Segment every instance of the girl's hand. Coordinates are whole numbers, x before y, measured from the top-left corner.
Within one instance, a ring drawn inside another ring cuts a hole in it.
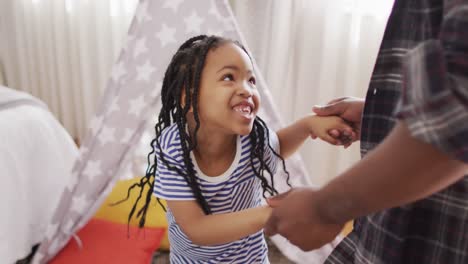
[[[341,145],[346,148],[351,145],[353,141],[357,140],[357,134],[353,129],[346,121],[341,118],[337,116],[317,116],[311,115],[306,120],[308,128],[310,132],[312,139],[317,137],[333,145]]]
[[[268,204],[271,208],[275,208],[278,207],[283,199],[286,198],[291,190],[288,191],[280,194],[279,194],[275,196],[270,197],[267,199],[266,200]]]
[[[327,215],[324,214],[320,201],[319,192],[309,188],[296,188],[286,194],[286,196],[281,198],[281,203],[275,208],[265,227],[265,234],[268,236],[279,234],[287,238],[292,243],[305,251],[309,251],[320,247],[333,240],[339,234],[345,223],[336,223],[328,219]]]
[[[337,116],[342,118],[353,127],[353,129],[357,136],[354,141],[359,140],[360,136],[362,114],[363,112],[365,102],[363,98],[349,97],[343,97],[332,100],[323,106],[314,106],[313,111],[319,116]],[[331,133],[338,134],[338,130]]]

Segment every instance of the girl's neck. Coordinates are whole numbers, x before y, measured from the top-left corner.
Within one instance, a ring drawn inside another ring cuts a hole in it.
[[[234,159],[236,154],[236,147],[237,135],[224,133],[220,129],[212,128],[205,126],[201,126],[197,132],[197,146],[194,152],[195,157],[200,168],[208,175],[216,175],[225,171],[230,165]],[[194,138],[195,122],[193,121],[188,123],[188,129],[191,137]]]
[[[203,158],[217,157],[232,156],[227,154],[235,152],[236,146],[237,135],[224,133],[218,129],[206,127],[207,126],[201,126],[197,132],[197,144],[196,153]],[[195,125],[189,122],[188,127],[190,135],[193,139],[194,135]]]

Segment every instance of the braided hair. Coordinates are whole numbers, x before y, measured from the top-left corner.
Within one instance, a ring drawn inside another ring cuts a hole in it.
[[[201,207],[205,214],[211,214],[211,210],[201,191],[197,181],[194,166],[189,154],[197,147],[197,133],[200,127],[200,121],[198,111],[198,97],[200,86],[200,81],[206,58],[209,51],[218,47],[225,43],[231,42],[243,49],[246,54],[250,57],[247,51],[240,43],[215,36],[200,35],[189,39],[183,43],[173,57],[165,73],[161,91],[162,107],[155,128],[155,137],[151,142],[152,151],[148,155],[148,166],[145,177],[130,187],[127,195],[128,199],[131,190],[136,187],[140,188],[139,195],[129,214],[128,221],[133,217],[137,206],[144,193],[145,185],[149,186],[145,198],[145,204],[138,211],[136,216],[139,220],[139,226],[143,227],[153,191],[154,186],[157,163],[161,162],[169,169],[183,176],[195,196],[197,202]],[[279,193],[274,187],[274,182],[272,170],[265,161],[265,151],[267,146],[273,154],[282,160],[283,169],[287,175],[287,182],[289,186],[289,174],[286,169],[284,159],[269,145],[269,134],[265,122],[257,116],[254,121],[253,128],[249,136],[252,147],[250,155],[250,165],[256,177],[260,179],[264,198],[266,194],[275,195]],[[185,171],[170,165],[164,156],[159,139],[163,130],[175,123],[180,137]],[[196,124],[192,138],[186,130],[187,119],[186,115],[193,108],[193,115]],[[265,172],[269,174],[271,186],[268,182]],[[161,155],[154,155],[157,147]],[[159,198],[157,198],[158,203],[165,209]],[[259,166],[254,166],[255,162],[259,162]],[[181,99],[185,95],[185,102]]]

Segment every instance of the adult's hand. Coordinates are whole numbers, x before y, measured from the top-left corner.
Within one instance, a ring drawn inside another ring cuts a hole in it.
[[[346,121],[352,126],[354,130],[357,135],[355,141],[360,139],[361,123],[362,115],[364,107],[364,99],[360,98],[352,97],[342,97],[333,100],[329,102],[325,105],[317,105],[313,107],[313,111],[319,116],[338,116],[342,118]],[[329,133],[336,138],[340,137],[340,133],[336,130],[333,130]]]
[[[295,188],[285,194],[281,194],[279,198],[271,198],[267,200],[270,206],[274,208],[272,214],[267,222],[265,229],[265,234],[269,236],[279,234],[287,238],[292,243],[305,251],[308,251],[319,248],[333,240],[343,228],[344,224],[338,223],[333,223],[321,214],[319,205],[318,192],[310,188]]]

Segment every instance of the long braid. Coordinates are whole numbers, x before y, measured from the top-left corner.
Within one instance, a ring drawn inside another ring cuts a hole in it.
[[[182,113],[182,114],[178,116],[177,125],[180,134],[182,151],[185,165],[187,172],[185,178],[192,190],[198,202],[206,214],[210,214],[211,212],[207,203],[203,196],[199,186],[196,180],[196,175],[193,163],[190,156],[190,153],[194,148],[191,138],[186,129],[186,116],[191,106],[193,109],[194,115],[198,117],[198,109],[193,106],[193,102],[198,100],[193,96],[194,92],[199,90],[199,81],[201,73],[196,67],[201,64],[197,63],[197,58],[194,56],[190,56],[188,63],[190,65],[196,65],[195,70],[195,74],[190,70],[184,74],[186,78],[184,84],[186,102],[182,110],[181,103],[177,106]],[[204,59],[206,56],[209,49],[207,48],[200,51],[200,57]],[[196,134],[194,134],[194,139],[196,139]],[[179,98],[183,95],[180,93]],[[190,89],[191,85],[194,88]],[[193,39],[199,39],[198,37]],[[188,70],[188,67],[184,68]],[[198,122],[197,126],[199,126]]]
[[[267,146],[273,155],[280,159],[282,163],[283,170],[287,176],[286,181],[287,185],[291,187],[290,180],[290,175],[286,168],[286,164],[284,160],[279,153],[278,154],[270,144],[270,140],[269,136],[268,129],[265,123],[260,117],[256,117],[254,124],[254,127],[258,128],[255,130],[259,132],[258,141],[259,144],[255,146],[252,146],[253,149],[257,147],[260,151],[253,151],[254,155],[260,152],[261,154],[255,157],[260,161],[260,166],[258,171],[253,170],[258,178],[264,178],[264,173],[266,169],[270,177],[271,186],[267,186],[263,187],[264,191],[263,196],[266,199],[265,192],[267,192],[271,195],[278,194],[277,190],[273,187],[275,186],[274,181],[274,174],[271,169],[268,167],[266,162],[264,158],[264,153],[261,152],[266,149]],[[251,132],[250,138],[255,137]],[[271,188],[272,192],[268,192],[269,188]],[[267,143],[265,146],[265,142]]]
[[[275,195],[279,193],[274,187],[274,175],[271,170],[267,165],[264,159],[265,142],[267,142],[268,147],[271,152],[278,158],[282,161],[283,170],[287,175],[286,182],[289,187],[291,187],[290,180],[290,175],[286,168],[285,160],[276,152],[270,144],[268,129],[267,125],[261,118],[257,116],[254,121],[254,125],[252,131],[249,136],[252,145],[251,158],[251,166],[253,170],[256,177],[260,179],[263,191],[263,197],[266,198],[265,192],[271,195]],[[254,158],[260,162],[260,166],[257,171],[253,165]],[[266,170],[270,176],[271,186],[268,183],[268,182],[264,176],[264,171]],[[233,42],[241,47],[248,56],[252,60],[249,54],[243,45],[236,41]]]
[[[212,49],[226,42],[233,42],[249,54],[240,43],[213,36],[200,35],[192,38],[183,43],[173,57],[165,73],[161,92],[162,106],[155,128],[155,137],[151,142],[152,149],[147,158],[148,164],[145,176],[140,181],[129,188],[126,200],[130,196],[130,191],[136,187],[141,188],[139,195],[129,214],[128,221],[133,217],[138,203],[142,197],[145,186],[150,188],[146,191],[145,204],[137,211],[137,218],[140,217],[139,226],[143,227],[153,191],[158,162],[162,162],[167,168],[183,176],[195,196],[197,202],[206,214],[211,214],[211,209],[202,193],[196,177],[194,166],[190,154],[197,146],[197,133],[200,127],[200,120],[198,110],[198,99],[202,72],[204,67],[207,54]],[[272,168],[267,165],[264,155],[267,147],[278,157],[283,161],[283,168],[288,177],[287,182],[289,186],[289,174],[286,170],[284,160],[274,150],[270,145],[267,125],[257,116],[252,131],[249,136],[252,146],[250,157],[251,163],[255,176],[260,179],[264,198],[266,193],[273,195],[278,193],[274,187]],[[170,165],[166,158],[161,145],[160,137],[164,129],[172,125],[176,124],[180,138],[183,155],[184,169]],[[192,109],[196,125],[192,136],[187,130],[187,122],[186,115]],[[265,175],[265,170],[270,176],[271,185],[269,184]],[[158,197],[157,202],[165,209]],[[254,161],[258,161],[259,166],[254,166]]]

